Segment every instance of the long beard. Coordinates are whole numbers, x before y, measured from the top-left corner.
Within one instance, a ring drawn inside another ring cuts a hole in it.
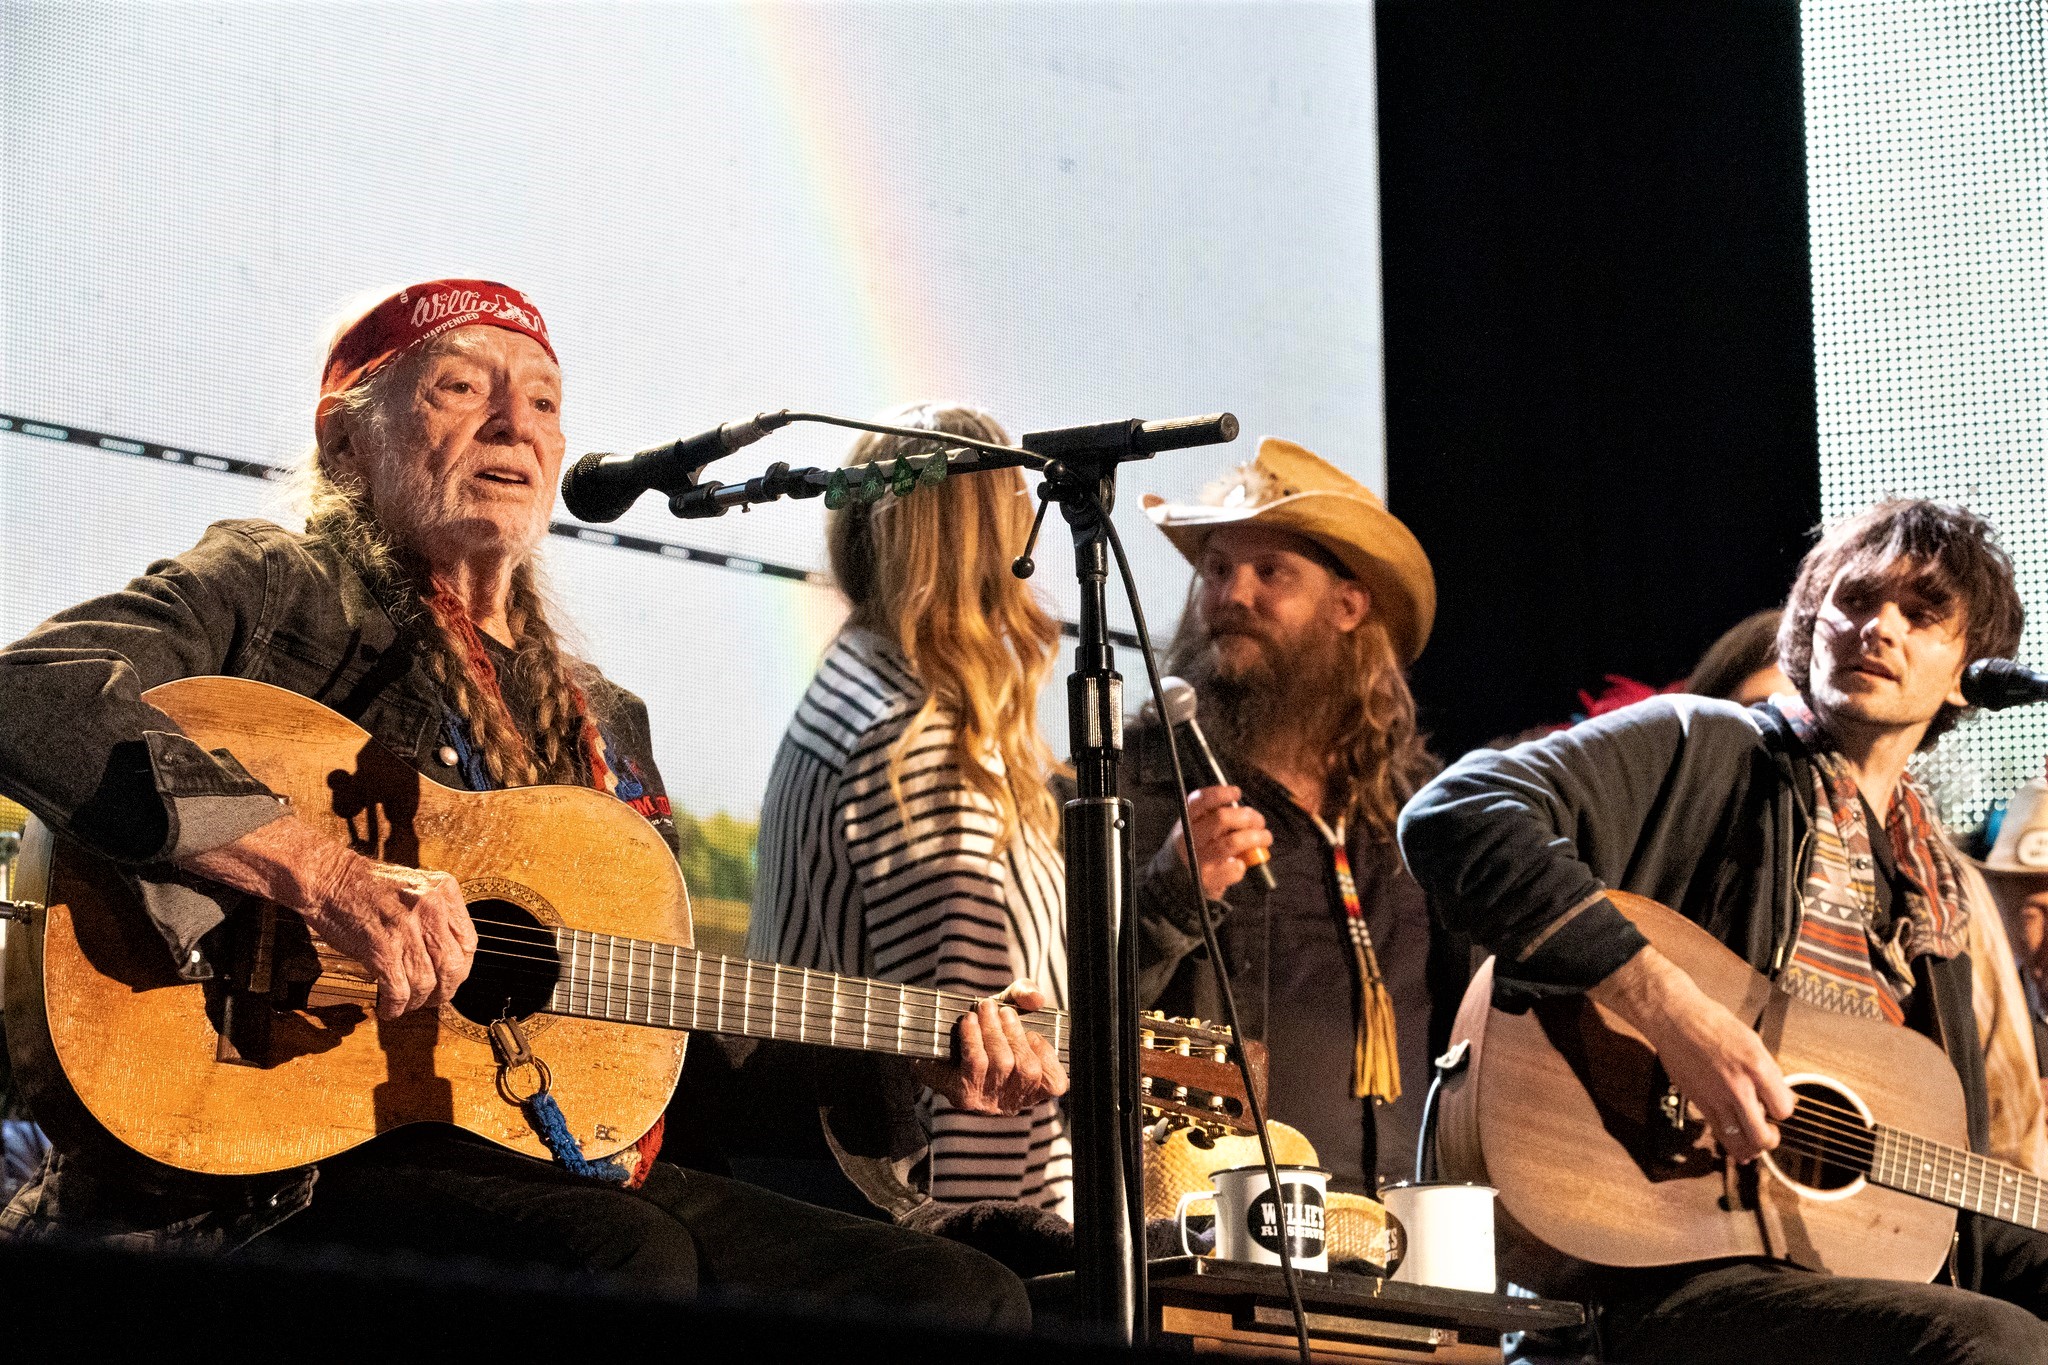
[[[1263,635],[1249,662],[1227,667],[1207,626],[1194,620],[1182,628],[1169,655],[1169,668],[1196,687],[1201,722],[1212,743],[1221,750],[1253,760],[1294,759],[1317,752],[1335,728],[1336,710],[1351,692],[1342,676],[1348,660],[1342,636],[1321,631],[1284,646]]]

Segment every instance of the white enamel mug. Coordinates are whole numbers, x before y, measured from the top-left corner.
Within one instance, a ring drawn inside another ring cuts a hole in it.
[[[1408,1239],[1406,1255],[1392,1277],[1397,1281],[1490,1293],[1498,1292],[1498,1279],[1495,1261],[1494,1208],[1497,1191],[1491,1187],[1464,1183],[1403,1183],[1386,1186],[1381,1193],[1382,1201],[1404,1226]]]
[[[1196,1255],[1188,1241],[1188,1213],[1193,1204],[1213,1200],[1216,1208],[1216,1258],[1276,1266],[1280,1264],[1280,1217],[1264,1165],[1222,1169],[1211,1174],[1215,1192],[1189,1192],[1179,1199],[1175,1214],[1184,1254]],[[1283,1164],[1277,1167],[1285,1200],[1285,1216],[1290,1237],[1288,1249],[1295,1268],[1323,1272],[1329,1268],[1324,1224],[1328,1172],[1313,1167]]]

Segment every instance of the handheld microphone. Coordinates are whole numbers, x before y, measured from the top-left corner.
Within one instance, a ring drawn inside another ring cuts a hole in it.
[[[1210,786],[1230,785],[1197,719],[1198,698],[1194,686],[1177,677],[1169,676],[1162,679],[1160,688],[1165,720],[1169,726],[1181,730],[1193,743]],[[1276,889],[1277,883],[1267,863],[1270,857],[1268,848],[1247,849],[1240,857],[1256,873],[1267,891]]]
[[[1974,661],[1962,672],[1961,691],[1969,705],[1988,710],[1996,710],[2048,700],[2048,675],[2009,659],[1989,658]]]
[[[672,496],[696,487],[696,472],[711,462],[759,440],[791,419],[786,412],[763,413],[745,421],[727,423],[711,431],[628,455],[593,452],[584,456],[562,477],[562,499],[572,515],[586,522],[610,522],[621,516],[643,492],[654,489]]]

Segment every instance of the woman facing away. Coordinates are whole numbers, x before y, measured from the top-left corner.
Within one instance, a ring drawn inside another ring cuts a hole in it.
[[[1054,1007],[1067,1006],[1067,939],[1057,806],[1047,781],[1058,765],[1037,727],[1037,698],[1056,661],[1058,626],[1009,567],[1024,545],[1033,509],[1020,471],[1008,469],[962,477],[828,513],[829,565],[851,611],[791,721],[772,770],[762,812],[759,873],[747,949],[753,958],[987,996],[1024,977],[1039,983]],[[1008,1117],[965,1112],[929,1092],[924,1100],[931,1139],[931,1196],[944,1203],[1013,1199],[1071,1218],[1071,1158],[1064,1117],[1056,1100]],[[898,410],[884,422],[1009,444],[996,419],[971,407],[925,403]],[[926,443],[869,433],[853,445],[847,464],[884,463],[931,449]]]

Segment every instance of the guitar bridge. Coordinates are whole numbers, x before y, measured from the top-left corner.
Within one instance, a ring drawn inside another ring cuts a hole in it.
[[[1777,1217],[1763,1200],[1760,1176],[1760,1163],[1738,1163],[1724,1156],[1722,1166],[1723,1191],[1717,1203],[1724,1212],[1752,1214],[1757,1218],[1760,1236],[1772,1256],[1784,1255],[1785,1239]]]
[[[226,929],[225,970],[208,986],[208,1014],[216,1033],[215,1062],[261,1068],[278,1062],[276,1029],[281,1018],[289,1025],[292,1010],[303,1006],[320,967],[312,955],[309,936],[299,920],[271,903],[248,905],[230,916]]]

